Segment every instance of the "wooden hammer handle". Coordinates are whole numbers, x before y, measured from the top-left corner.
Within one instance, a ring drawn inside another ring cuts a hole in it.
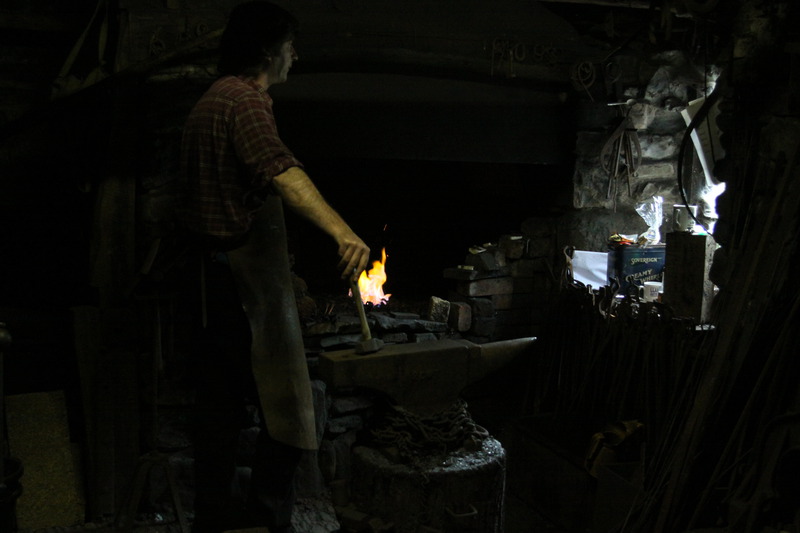
[[[357,310],[361,324],[363,340],[369,340],[372,338],[365,312],[358,283],[355,279],[350,280],[352,294]]]

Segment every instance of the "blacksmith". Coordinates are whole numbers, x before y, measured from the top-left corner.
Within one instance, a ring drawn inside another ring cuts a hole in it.
[[[220,42],[219,77],[195,105],[184,127],[181,158],[186,197],[180,218],[185,229],[203,244],[200,264],[199,317],[202,327],[198,351],[196,403],[201,412],[195,443],[196,492],[194,533],[218,532],[239,527],[267,526],[272,533],[291,532],[292,480],[302,452],[317,447],[309,378],[292,286],[282,205],[304,215],[337,243],[341,278],[359,275],[369,260],[369,248],[320,194],[300,163],[278,137],[268,87],[286,81],[290,67],[298,58],[293,45],[298,25],[296,19],[283,9],[265,1],[249,1],[234,8]],[[243,510],[231,496],[236,448],[247,394],[255,394],[265,428],[260,431],[249,489]]]

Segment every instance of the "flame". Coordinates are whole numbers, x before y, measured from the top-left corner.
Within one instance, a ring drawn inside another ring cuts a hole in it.
[[[359,277],[358,284],[361,295],[362,302],[365,304],[369,302],[375,305],[380,305],[387,302],[392,294],[384,294],[383,290],[383,286],[386,281],[387,277],[385,270],[385,265],[387,256],[385,248],[382,248],[382,261],[373,261],[373,268],[369,272],[363,271]]]

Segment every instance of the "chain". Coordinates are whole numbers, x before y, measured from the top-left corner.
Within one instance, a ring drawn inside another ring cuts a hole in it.
[[[429,416],[422,416],[398,406],[392,406],[381,425],[371,431],[375,444],[396,449],[399,457],[407,460],[426,455],[449,452],[460,448],[469,440],[482,440],[488,437],[488,432],[473,421],[467,410],[467,403],[459,398],[448,409]]]

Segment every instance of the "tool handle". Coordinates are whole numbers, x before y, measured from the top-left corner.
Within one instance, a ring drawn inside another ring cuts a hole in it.
[[[361,324],[363,340],[368,340],[372,339],[370,330],[368,325],[359,287],[357,281],[353,279],[350,280],[351,289]]]

